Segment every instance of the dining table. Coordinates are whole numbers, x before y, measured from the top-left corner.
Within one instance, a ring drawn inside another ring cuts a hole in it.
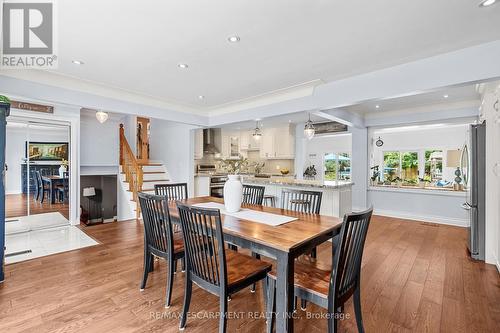
[[[55,196],[57,187],[62,186],[64,186],[64,181],[69,179],[67,178],[69,177],[62,177],[58,175],[44,175],[46,176],[42,176],[42,181],[48,184],[49,184],[51,205],[55,203]]]
[[[243,218],[221,211],[221,218],[223,230],[224,241],[249,250],[253,252],[276,260],[277,279],[276,284],[276,333],[293,332],[294,282],[294,263],[296,258],[311,251],[315,247],[327,241],[339,233],[343,221],[336,217],[302,213],[294,211],[264,206],[243,204],[241,209],[262,212],[294,218],[293,221],[277,225],[272,225]],[[223,199],[214,197],[197,197],[179,201],[185,204],[198,206],[206,204],[223,204]],[[175,201],[171,201],[168,206],[172,223],[179,223],[179,216]]]

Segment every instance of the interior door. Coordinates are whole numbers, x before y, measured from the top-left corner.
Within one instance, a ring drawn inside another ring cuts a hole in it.
[[[149,160],[149,152],[150,148],[149,144],[150,136],[150,119],[147,118],[137,117],[136,136],[137,134],[137,149],[136,156],[139,163],[147,163]]]

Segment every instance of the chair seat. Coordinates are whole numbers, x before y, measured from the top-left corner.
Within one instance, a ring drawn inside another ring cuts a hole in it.
[[[316,262],[306,262],[296,261],[294,266],[294,286],[298,288],[303,289],[309,292],[317,295],[322,298],[328,298],[329,284],[331,273],[329,266]],[[276,270],[274,269],[267,274],[271,278],[276,279]]]
[[[173,235],[173,241],[174,253],[179,253],[184,252],[184,242],[182,232],[174,232]]]
[[[228,249],[227,248],[225,252],[226,256],[227,268],[228,286],[229,290],[232,287],[242,283],[260,275],[264,275],[270,271],[272,267],[271,264],[244,254]]]

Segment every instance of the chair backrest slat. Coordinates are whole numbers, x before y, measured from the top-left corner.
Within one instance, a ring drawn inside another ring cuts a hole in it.
[[[188,198],[188,192],[187,183],[173,183],[171,184],[155,184],[154,187],[156,195],[161,195],[167,197],[169,201],[184,200]]]
[[[258,205],[262,205],[263,203],[265,187],[264,186],[248,185],[244,184],[246,185],[243,185],[243,203],[245,204]]]
[[[154,251],[160,252],[162,254],[166,254],[170,251],[173,251],[173,233],[168,206],[168,200],[163,196],[154,195],[140,192],[138,194],[139,200],[143,217],[146,245]]]
[[[211,285],[217,287],[223,287],[227,280],[224,243],[220,213],[218,209],[207,209],[190,206],[177,202],[182,231],[184,239],[187,262],[187,268],[189,272]]]
[[[362,212],[349,214],[345,214],[338,243],[335,247],[332,264],[333,272],[330,284],[330,291],[336,299],[341,298],[348,294],[351,294],[359,281],[363,251],[367,233],[372,214],[373,209],[371,208]]]
[[[321,208],[322,192],[314,191],[295,190],[289,189],[282,189],[282,196],[281,200],[283,209],[291,210],[304,213],[311,214],[319,214]]]

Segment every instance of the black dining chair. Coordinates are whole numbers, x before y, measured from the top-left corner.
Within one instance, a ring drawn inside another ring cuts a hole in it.
[[[58,197],[60,202],[65,203],[69,198],[69,173],[70,172],[67,171],[63,172],[62,186],[57,187],[57,191]]]
[[[143,276],[140,287],[141,292],[145,289],[148,275],[152,270],[154,264],[154,260],[153,256],[166,260],[168,265],[167,276],[167,286],[165,308],[170,307],[172,291],[174,271],[174,262],[185,257],[184,244],[181,233],[174,233],[172,227],[168,206],[168,201],[165,196],[160,196],[139,192],[138,195],[142,213],[144,228],[144,267]]]
[[[360,287],[361,265],[365,241],[373,210],[371,208],[363,212],[347,214],[344,217],[339,236],[339,242],[332,246],[332,263],[330,268],[326,268],[317,263],[296,261],[294,272],[294,292],[296,296],[327,309],[328,313],[328,333],[337,332],[337,318],[336,311],[344,306],[346,301],[353,296],[357,327],[359,332],[364,332],[362,319]],[[267,332],[272,332],[274,321],[272,317],[274,310],[276,271],[268,273],[268,300],[267,304],[268,318]]]
[[[187,183],[172,183],[168,184],[154,184],[155,195],[164,196],[169,201],[183,200],[188,199],[188,187]],[[172,224],[174,233],[178,233],[181,232],[180,226],[177,224]],[[177,271],[177,259],[174,262],[174,275]],[[182,272],[186,271],[185,270],[185,263],[183,259],[182,264]]]
[[[186,255],[185,297],[181,317],[180,327],[182,331],[185,327],[190,304],[193,282],[201,288],[215,295],[219,295],[220,307],[219,332],[226,332],[227,318],[228,296],[261,280],[265,279],[267,274],[272,269],[270,264],[246,255],[225,248],[220,213],[218,209],[207,209],[185,205],[177,201],[181,226],[184,239]]]
[[[45,182],[44,182],[42,178],[41,171],[36,170],[35,172],[37,179],[38,193],[39,193],[38,197],[41,203],[45,202],[44,201],[45,195],[47,192],[47,196],[50,196],[50,189],[49,185]],[[41,198],[40,196],[41,194]]]
[[[264,194],[265,188],[264,186],[248,185],[244,184],[243,187],[243,204],[259,205],[263,205]]]
[[[32,184],[34,184],[33,195],[34,200],[37,201],[39,198],[39,190],[40,186],[38,182],[38,178],[36,172],[36,170],[31,170],[31,181],[33,182]],[[31,189],[31,183],[29,187]]]

